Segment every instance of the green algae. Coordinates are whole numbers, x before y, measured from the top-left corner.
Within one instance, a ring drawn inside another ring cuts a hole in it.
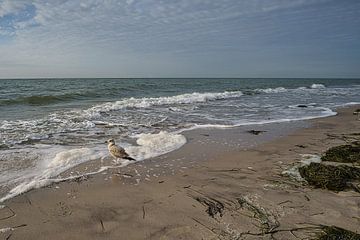
[[[321,188],[336,191],[342,191],[346,189],[351,188],[355,190],[355,191],[359,191],[359,189],[349,183],[354,180],[360,180],[360,168],[344,165],[338,166],[326,165],[319,163],[310,163],[310,165],[303,166],[299,168],[300,175],[311,185],[317,188]]]
[[[334,226],[323,226],[322,228],[322,232],[317,236],[316,240],[360,240],[360,234],[338,227]]]
[[[322,157],[321,160],[324,161],[338,162],[347,163],[360,163],[360,142],[356,141],[351,144],[337,146],[332,148],[328,149]]]

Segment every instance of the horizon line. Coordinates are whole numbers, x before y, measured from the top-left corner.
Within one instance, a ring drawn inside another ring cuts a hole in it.
[[[37,80],[68,79],[338,79],[353,80],[360,79],[360,75],[359,77],[42,77],[20,78],[0,78],[0,80]]]

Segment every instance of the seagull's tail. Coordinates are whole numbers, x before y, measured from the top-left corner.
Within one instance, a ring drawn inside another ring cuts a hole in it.
[[[123,157],[123,158],[131,161],[135,161],[137,160],[129,156]]]

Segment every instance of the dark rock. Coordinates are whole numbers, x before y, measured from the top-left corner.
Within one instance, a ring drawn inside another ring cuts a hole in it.
[[[309,106],[305,105],[297,105],[297,107],[302,108],[307,108]]]

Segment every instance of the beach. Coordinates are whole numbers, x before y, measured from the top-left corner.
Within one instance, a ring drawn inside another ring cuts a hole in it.
[[[273,240],[360,240],[360,1],[298,0],[294,1],[274,0],[241,1],[237,0],[182,0],[178,1],[134,0],[53,1],[47,0],[0,0],[0,240],[90,239],[159,240],[250,240],[254,239]]]
[[[356,105],[337,109],[338,115],[310,120],[284,130],[288,123],[279,123],[275,126],[259,125],[228,129],[201,129],[190,131],[185,134],[188,141],[182,148],[164,155],[120,168],[109,169],[98,174],[52,184],[47,187],[33,190],[3,202],[0,211],[0,233],[4,239],[272,239],[296,239],[296,237],[308,237],[316,231],[313,227],[318,225],[335,226],[356,232],[360,223],[360,194],[351,190],[337,192],[324,189],[314,188],[281,173],[297,164],[306,154],[320,155],[329,148],[343,144],[350,140],[359,140],[360,123],[357,116],[352,113],[360,106]],[[247,134],[254,141],[245,148],[236,143],[236,134]],[[265,130],[255,134],[248,130]]]

